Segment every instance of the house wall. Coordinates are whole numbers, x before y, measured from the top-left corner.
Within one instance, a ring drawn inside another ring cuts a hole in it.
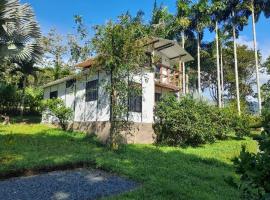
[[[48,99],[50,96],[50,92],[58,91],[58,97],[62,99],[69,108],[75,108],[74,113],[74,122],[89,121],[109,121],[110,115],[110,99],[109,95],[106,90],[106,86],[110,80],[110,75],[105,72],[98,72],[97,74],[91,75],[84,75],[78,78],[74,86],[66,89],[66,84],[65,82],[45,88],[44,91],[44,99]],[[154,96],[155,87],[154,84],[154,73],[145,71],[142,75],[137,75],[133,77],[134,81],[142,84],[142,113],[130,112],[129,115],[129,120],[134,122],[149,123],[153,123]],[[85,102],[85,92],[86,82],[90,81],[99,79],[98,97],[98,101]]]
[[[50,92],[58,90],[58,97],[62,99],[68,107],[75,109],[74,112],[73,128],[91,133],[94,132],[104,139],[104,138],[108,137],[110,114],[110,98],[109,94],[106,90],[106,86],[110,81],[110,75],[105,72],[99,72],[95,74],[83,75],[79,77],[73,87],[66,88],[66,82],[61,83],[44,89],[44,99],[50,98]],[[129,113],[129,121],[135,122],[134,127],[137,131],[134,137],[129,137],[128,142],[137,142],[142,138],[143,143],[149,143],[153,142],[153,131],[151,127],[153,122],[154,96],[155,87],[154,82],[154,73],[144,70],[142,74],[133,76],[134,81],[142,84],[142,113],[132,112]],[[86,82],[99,79],[98,100],[96,101],[85,102],[85,92]],[[58,121],[53,116],[43,117],[43,122],[49,122]]]

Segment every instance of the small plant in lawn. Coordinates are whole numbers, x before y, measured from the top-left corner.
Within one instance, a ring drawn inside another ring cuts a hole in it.
[[[43,110],[47,110],[48,109],[54,116],[58,118],[59,122],[59,124],[63,130],[67,130],[68,125],[68,121],[70,120],[73,114],[73,110],[67,107],[66,107],[62,99],[56,98],[52,99],[50,99],[44,100],[42,104],[43,104]]]

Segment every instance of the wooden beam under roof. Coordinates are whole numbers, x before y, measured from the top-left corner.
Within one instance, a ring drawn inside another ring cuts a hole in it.
[[[188,54],[183,54],[176,56],[168,59],[172,60],[178,58],[180,58],[186,56]]]
[[[155,48],[156,51],[160,51],[164,49],[166,49],[175,45],[174,43],[168,43],[166,44]]]

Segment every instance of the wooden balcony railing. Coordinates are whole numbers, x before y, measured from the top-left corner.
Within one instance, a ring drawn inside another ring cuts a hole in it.
[[[172,67],[166,66],[161,64],[157,64],[156,67],[155,76],[155,80],[156,84],[160,84],[160,86],[162,86],[170,88],[176,90],[181,90],[182,80],[182,75],[180,71]]]

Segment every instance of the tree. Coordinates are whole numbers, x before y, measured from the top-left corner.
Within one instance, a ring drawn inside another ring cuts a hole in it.
[[[258,96],[257,94],[258,99],[259,109],[259,114],[261,114],[261,96],[260,87],[259,72],[259,68],[258,55],[257,48],[256,29],[256,23],[259,19],[259,17],[261,13],[263,10],[264,4],[263,0],[245,0],[244,3],[244,8],[247,9],[247,18],[250,14],[252,17],[252,23],[253,39],[253,43],[255,59],[256,77],[257,86],[257,90]]]
[[[145,35],[145,28],[142,24],[142,22],[138,16],[133,18],[128,13],[120,16],[117,22],[110,21],[104,25],[95,26],[95,35],[92,41],[93,48],[97,56],[95,64],[97,68],[101,68],[111,75],[110,82],[107,86],[108,91],[110,94],[111,105],[110,118],[110,124],[111,122],[110,131],[109,144],[112,149],[118,148],[119,140],[121,137],[120,133],[124,130],[128,131],[130,127],[130,124],[128,120],[128,96],[131,90],[136,90],[135,86],[131,85],[134,75],[141,72],[141,67],[144,66],[146,60],[145,49],[143,48]]]
[[[51,29],[47,35],[48,36],[43,36],[42,40],[42,44],[45,52],[45,58],[44,62],[46,63],[47,67],[51,67],[52,65],[53,79],[56,80],[63,77],[62,71],[63,72],[67,66],[66,66],[63,60],[63,58],[67,52],[67,47],[64,43],[62,34],[57,33],[56,29]]]
[[[268,100],[270,99],[270,80],[268,80],[267,83],[266,83],[261,86],[262,96],[263,103],[264,103]],[[263,64],[263,67],[267,73],[268,74],[270,74],[270,55]]]
[[[39,44],[40,37],[41,35],[39,26],[35,19],[35,15],[30,5],[26,4],[20,4],[18,0],[8,1],[10,0],[2,0],[0,3],[0,50],[0,56],[1,60],[8,58],[14,61],[31,60],[35,61],[40,60],[42,53],[42,49]]]
[[[161,4],[158,8],[156,1],[155,1],[153,10],[152,14],[152,18],[150,22],[150,34],[154,36],[169,39],[174,39],[177,27],[175,17],[170,13],[168,11],[167,7],[165,7],[162,5]]]
[[[239,60],[238,62],[239,78],[239,88],[241,91],[241,95],[240,97],[241,101],[245,101],[249,96],[254,96],[253,86],[255,83],[254,74],[255,70],[254,66],[255,62],[253,58],[254,52],[245,45],[238,45],[237,52]],[[208,89],[210,90],[210,94],[214,101],[218,103],[217,84],[217,77],[215,61],[215,42],[210,42],[212,43],[202,45],[202,69],[203,73],[202,80],[202,90]],[[233,42],[229,41],[223,44],[222,52],[224,71],[224,100],[231,101],[235,99],[236,95],[236,91],[234,67],[234,61]],[[259,59],[261,57],[259,53]]]
[[[74,34],[70,34],[67,36],[68,42],[68,50],[70,54],[69,64],[70,63],[72,63],[73,66],[79,62],[84,61],[90,57],[91,53],[91,42],[89,37],[88,36],[88,31],[86,26],[84,23],[82,16],[78,15],[75,15],[74,18],[75,23],[76,27],[76,33]]]
[[[221,92],[221,96],[222,106],[224,106],[224,91],[225,93],[224,86],[224,69],[223,52],[223,48],[226,42],[228,42],[229,36],[228,32],[223,28],[223,29],[220,29],[219,34],[220,38],[219,36],[220,52],[220,70]]]
[[[22,74],[23,90],[23,94],[21,104],[21,115],[23,114],[25,94],[25,91],[27,76],[34,73],[33,66],[35,62],[39,62],[43,54],[43,50],[40,44],[41,32],[38,24],[35,19],[35,15],[31,7],[27,4],[21,4],[16,0],[12,1],[1,1],[0,6],[0,10],[1,14],[0,21],[1,25],[0,32],[1,41],[0,45],[1,51],[0,56],[2,61],[6,58],[12,63],[16,63],[18,67],[11,70],[20,71]]]
[[[247,18],[244,11],[243,10],[243,4],[241,0],[234,0],[228,2],[227,5],[224,16],[225,16],[226,23],[225,25],[227,30],[231,33],[232,33],[233,43],[234,55],[235,75],[236,89],[236,93],[237,107],[238,113],[240,116],[241,112],[240,100],[239,87],[238,68],[237,48],[236,38],[238,37],[239,33],[247,23]]]
[[[224,12],[226,6],[223,1],[214,0],[212,1],[211,12],[211,20],[213,23],[211,27],[210,28],[211,31],[215,30],[215,35],[216,53],[216,59],[217,77],[217,84],[218,102],[218,106],[220,109],[221,105],[221,95],[220,76],[220,67],[219,48],[219,35],[218,37],[219,28],[218,26],[220,22],[224,20],[225,17]]]
[[[191,13],[190,7],[191,1],[189,0],[178,0],[177,3],[177,24],[179,27],[180,33],[181,31],[182,48],[185,48],[185,35],[190,33],[191,32],[189,28],[190,26],[191,21],[190,20],[190,11]],[[184,61],[182,64],[182,76],[183,94],[187,93],[186,92],[186,69]]]
[[[199,95],[201,92],[201,76],[200,51],[200,47],[204,29],[208,26],[210,22],[208,6],[208,1],[206,0],[200,0],[197,4],[193,5],[191,9],[192,11],[192,26],[196,32],[197,34],[197,64],[198,84],[197,88]]]
[[[27,61],[21,61],[17,63],[18,67],[13,70],[21,72],[22,89],[21,106],[21,111],[20,115],[23,116],[24,112],[25,102],[25,91],[27,84],[27,79],[30,75],[35,77],[36,76],[36,72],[40,70],[40,69],[34,66],[34,62],[33,61],[29,61],[25,60]]]

